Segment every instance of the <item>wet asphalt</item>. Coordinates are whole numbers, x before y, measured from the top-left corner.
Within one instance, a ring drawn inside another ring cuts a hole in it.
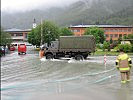
[[[60,59],[46,60],[45,58],[41,59],[39,59],[39,57],[38,52],[33,50],[33,48],[29,47],[26,55],[18,55],[16,51],[6,55],[6,56],[1,58],[1,99],[4,100],[133,100],[133,69],[132,67],[131,74],[131,82],[125,84],[121,84],[120,81],[120,74],[115,67],[115,62],[116,56],[107,56],[107,63],[105,67],[104,62],[104,57],[102,56],[89,56],[87,60],[80,61],[76,61],[73,59],[63,59],[65,58]]]

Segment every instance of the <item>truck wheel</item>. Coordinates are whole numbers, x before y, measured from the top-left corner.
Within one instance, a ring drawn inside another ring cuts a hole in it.
[[[20,55],[20,53],[17,54]]]
[[[76,55],[75,58],[75,60],[83,60],[83,56],[81,55]]]
[[[55,56],[54,55],[54,59],[59,59],[61,57]]]
[[[53,59],[53,55],[51,54],[47,54],[46,57],[46,59]]]
[[[87,59],[88,55],[87,53],[87,55],[83,55],[84,59]]]

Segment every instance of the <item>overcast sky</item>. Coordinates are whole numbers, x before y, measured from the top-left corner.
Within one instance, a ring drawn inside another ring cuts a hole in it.
[[[2,11],[13,11],[14,12],[19,11],[23,11],[28,10],[35,9],[39,7],[43,7],[42,6],[47,8],[53,6],[65,6],[76,1],[79,1],[77,0],[1,0],[1,7]]]

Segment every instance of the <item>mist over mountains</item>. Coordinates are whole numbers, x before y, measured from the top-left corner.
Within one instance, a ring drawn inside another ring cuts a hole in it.
[[[78,1],[73,3],[68,6],[60,7],[53,7],[45,9],[37,9],[29,11],[13,13],[2,12],[1,19],[1,23],[2,27],[6,28],[16,28],[25,29],[32,28],[33,19],[35,18],[38,25],[40,22],[42,17],[43,20],[49,20],[54,22],[60,26],[67,26],[81,24],[112,24],[129,25],[133,25],[133,0],[80,0]]]

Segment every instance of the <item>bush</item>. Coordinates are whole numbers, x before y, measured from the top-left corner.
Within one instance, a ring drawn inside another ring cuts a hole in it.
[[[118,52],[119,52],[118,46],[117,46],[113,49]]]
[[[96,46],[98,49],[102,49],[103,48],[103,44],[96,44]]]
[[[132,46],[131,52],[133,52],[133,43]]]
[[[103,44],[103,51],[105,51],[105,49],[109,49],[107,50],[110,51],[110,43],[105,41]]]
[[[133,46],[129,44],[121,44],[117,46],[117,49],[119,52],[121,48],[122,50],[123,48],[124,52],[132,52],[132,50]]]
[[[110,49],[114,49],[118,44],[118,42],[112,42],[114,43],[110,44]]]

